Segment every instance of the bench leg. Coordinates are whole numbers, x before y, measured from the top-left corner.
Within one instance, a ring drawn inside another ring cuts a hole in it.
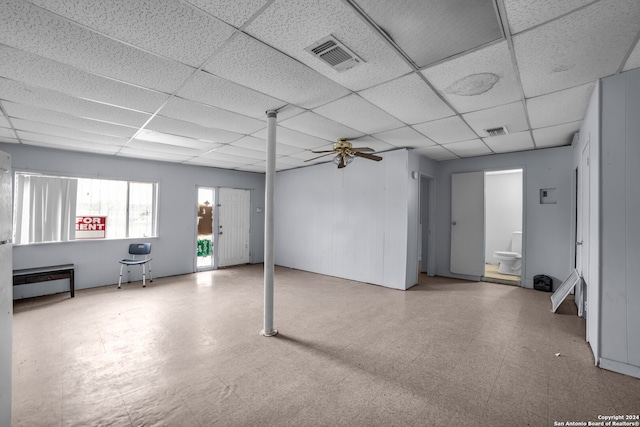
[[[121,287],[122,275],[124,264],[121,264],[121,266],[119,278],[118,289],[122,288]]]

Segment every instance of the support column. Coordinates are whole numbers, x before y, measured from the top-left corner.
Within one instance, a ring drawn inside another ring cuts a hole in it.
[[[267,143],[265,197],[265,234],[264,238],[265,242],[264,254],[264,328],[259,334],[269,337],[277,335],[278,331],[273,328],[273,297],[274,275],[274,192],[275,186],[276,124],[277,112],[270,109],[267,113]]]

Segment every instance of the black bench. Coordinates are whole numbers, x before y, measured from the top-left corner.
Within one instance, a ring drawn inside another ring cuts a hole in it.
[[[13,286],[48,281],[64,279],[69,279],[70,285],[70,293],[71,297],[74,297],[74,264],[68,264],[64,265],[50,266],[31,268],[25,269],[13,270]]]

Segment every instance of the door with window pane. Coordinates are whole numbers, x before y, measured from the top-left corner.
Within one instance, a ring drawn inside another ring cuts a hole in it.
[[[204,270],[214,267],[214,232],[213,234],[214,219],[215,193],[213,188],[198,187],[197,194],[196,218],[197,224],[196,261],[196,266],[197,270]]]

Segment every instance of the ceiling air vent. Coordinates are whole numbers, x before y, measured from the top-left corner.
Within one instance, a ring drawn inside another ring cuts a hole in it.
[[[490,137],[492,137],[504,135],[508,134],[508,129],[504,126],[501,127],[486,129],[486,131]]]
[[[328,36],[306,48],[305,50],[323,61],[339,72],[345,71],[364,62],[361,58],[357,57],[353,52],[332,36]]]

